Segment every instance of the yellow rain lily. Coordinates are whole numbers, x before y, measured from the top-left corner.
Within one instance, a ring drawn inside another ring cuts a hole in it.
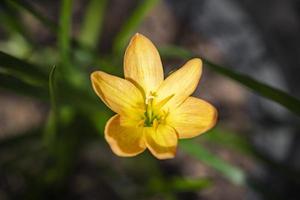
[[[164,79],[163,69],[159,53],[151,41],[143,35],[137,33],[131,40],[124,57],[124,71],[125,79],[114,76],[101,71],[96,71],[91,74],[91,79],[94,90],[104,103],[117,114],[110,118],[105,127],[105,139],[109,144],[113,152],[119,156],[128,157],[139,154],[148,148],[153,155],[159,159],[166,159],[175,157],[178,139],[194,137],[203,133],[215,125],[217,116],[217,111],[212,105],[203,100],[190,96],[196,88],[202,73],[202,62],[199,58],[192,59],[179,69]]]

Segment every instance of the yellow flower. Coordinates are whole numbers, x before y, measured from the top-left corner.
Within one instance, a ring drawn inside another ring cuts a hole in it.
[[[105,131],[105,139],[109,144],[113,152],[119,156],[128,157],[139,154],[148,148],[153,155],[159,159],[166,159],[175,157],[178,139],[194,137],[203,133],[215,125],[217,116],[217,111],[212,105],[203,100],[190,96],[194,91],[199,81],[202,71],[202,62],[199,58],[192,59],[179,69],[164,79],[163,69],[159,53],[151,41],[143,35],[137,33],[132,39],[125,53],[124,60],[124,69],[125,79],[114,76],[101,71],[96,71],[91,74],[91,79],[94,90],[104,103],[117,114],[112,117],[106,124]]]

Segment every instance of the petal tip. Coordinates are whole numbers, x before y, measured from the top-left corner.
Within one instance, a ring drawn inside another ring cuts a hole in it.
[[[98,95],[97,91],[96,86],[98,78],[96,78],[100,75],[99,74],[98,75],[99,71],[95,71],[90,74],[90,79],[94,90]]]
[[[95,71],[90,74],[90,78],[91,80],[96,76],[97,72],[98,71]]]
[[[137,32],[138,33],[134,33],[136,34],[131,38],[130,43],[130,44],[134,44],[138,42],[150,41],[146,36],[142,34]]]
[[[132,81],[145,91],[148,95],[149,91],[156,90],[163,81],[163,69],[161,59],[159,53],[157,49],[150,39],[140,33],[136,33],[131,39],[125,51],[123,65],[125,78]]]
[[[96,71],[92,72],[90,76],[91,80],[96,79],[98,79],[96,78],[102,75],[102,74],[106,74],[104,72],[100,71]]]
[[[108,75],[110,75],[106,73],[101,71],[95,71],[93,72],[92,72],[90,76],[90,79],[93,85],[94,84],[97,82],[98,82],[98,83],[102,81],[102,78]]]
[[[190,69],[196,70],[194,72],[199,75],[199,79],[200,79],[202,72],[202,60],[199,58],[194,58],[190,60],[189,60],[187,64],[187,66],[189,66],[192,68]]]
[[[188,62],[194,65],[194,66],[201,67],[202,67],[202,63],[203,63],[201,59],[199,58],[194,58],[188,61]]]

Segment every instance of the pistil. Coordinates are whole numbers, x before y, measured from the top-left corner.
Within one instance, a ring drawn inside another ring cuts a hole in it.
[[[155,98],[154,93],[150,92],[150,95],[146,98],[145,102],[146,106],[145,119],[146,117],[144,125],[148,127],[151,127],[153,124],[153,120],[155,120],[155,116],[153,108],[153,99]]]
[[[145,104],[146,110],[144,114],[145,115],[144,126],[147,127],[152,127],[157,128],[158,125],[164,121],[168,114],[168,111],[162,110],[160,109],[175,95],[171,95],[167,97],[161,101],[154,105],[153,106],[153,102],[155,98],[155,93],[151,92],[150,91],[150,95],[145,99]]]

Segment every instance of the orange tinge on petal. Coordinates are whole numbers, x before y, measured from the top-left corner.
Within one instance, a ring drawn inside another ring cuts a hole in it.
[[[134,156],[144,151],[146,148],[143,137],[143,127],[141,127],[127,126],[122,124],[120,115],[114,115],[107,123],[105,129],[105,138],[106,140],[109,144],[113,152],[118,155],[123,157],[127,157]]]

